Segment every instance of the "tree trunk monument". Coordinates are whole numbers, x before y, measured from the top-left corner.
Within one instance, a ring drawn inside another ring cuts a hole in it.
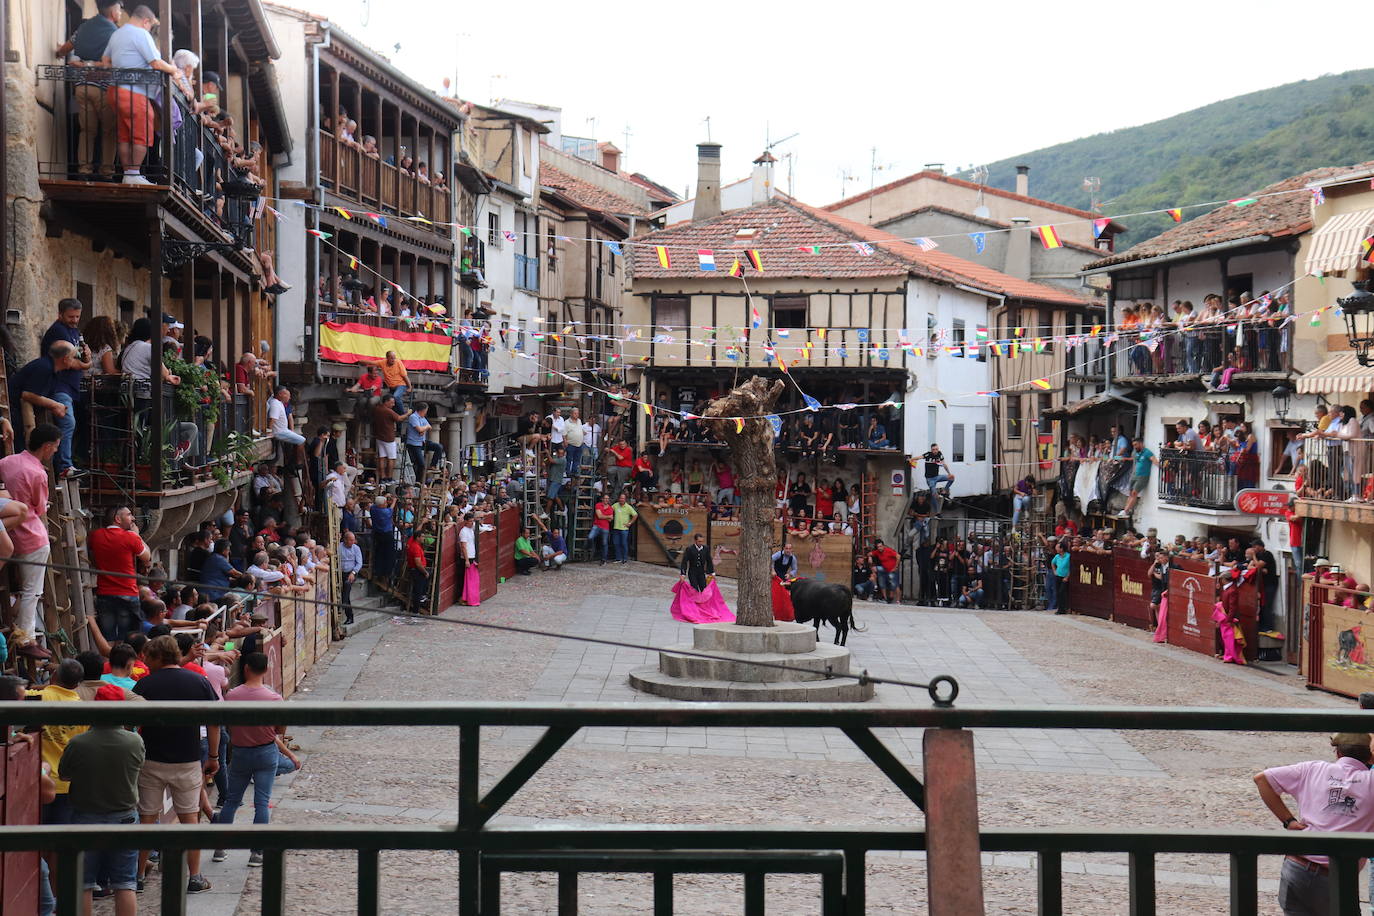
[[[661,651],[658,665],[633,669],[628,679],[637,690],[673,699],[708,701],[860,701],[873,698],[873,684],[837,675],[849,673],[849,648],[818,643],[814,626],[773,620],[771,553],[774,548],[776,449],[772,426],[767,418],[785,387],[784,380],[754,376],[710,404],[702,415],[709,429],[727,445],[741,504],[737,567],[736,623],[696,624],[692,643]],[[705,653],[709,659],[679,652]]]

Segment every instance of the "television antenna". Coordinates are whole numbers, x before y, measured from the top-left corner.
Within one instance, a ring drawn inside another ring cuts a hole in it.
[[[1100,212],[1102,208],[1102,203],[1100,196],[1102,183],[1100,178],[1096,177],[1085,177],[1082,183],[1083,189],[1089,194],[1090,200],[1090,204],[1089,209],[1095,212]]]
[[[873,216],[873,196],[872,192],[876,187],[876,177],[878,172],[891,168],[891,163],[880,165],[878,161],[876,146],[871,148],[870,167],[870,194],[868,202],[868,219],[871,220]]]

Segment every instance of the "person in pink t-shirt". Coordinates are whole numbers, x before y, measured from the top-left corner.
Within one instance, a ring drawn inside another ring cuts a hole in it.
[[[50,654],[37,643],[37,602],[43,586],[44,565],[49,559],[51,548],[45,520],[48,503],[48,467],[59,447],[62,435],[55,425],[44,423],[34,427],[29,436],[26,450],[0,459],[0,480],[13,498],[29,508],[27,517],[10,531],[18,573],[20,585],[16,608],[15,632],[11,638],[19,653],[38,658],[46,658]]]
[[[1335,751],[1335,761],[1314,760],[1265,770],[1254,777],[1261,799],[1287,830],[1374,832],[1374,776],[1371,772],[1371,735],[1367,733],[1338,733],[1331,736],[1330,742]],[[1329,859],[1318,855],[1287,855],[1283,864],[1279,892],[1279,905],[1286,916],[1298,916],[1330,912]],[[1285,793],[1297,802],[1299,814],[1295,817],[1281,797]]]
[[[279,757],[277,735],[284,731],[283,726],[229,726],[229,734],[233,749],[230,761],[227,796],[215,823],[232,824],[249,783],[254,785],[254,824],[269,824],[272,788],[278,771]],[[259,651],[244,656],[242,669],[243,683],[227,692],[224,697],[226,702],[282,702],[282,697],[264,684],[269,665],[268,657]],[[252,867],[262,867],[262,854],[260,850],[251,850],[248,865]],[[224,850],[215,850],[213,861],[224,861]]]

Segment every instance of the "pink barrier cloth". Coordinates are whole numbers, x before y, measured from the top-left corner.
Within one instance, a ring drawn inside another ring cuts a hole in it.
[[[1157,624],[1153,638],[1153,641],[1157,643],[1165,643],[1167,640],[1167,626],[1168,596],[1166,592],[1161,598],[1158,610],[1157,619]]]
[[[1244,658],[1238,647],[1235,633],[1236,629],[1220,601],[1213,606],[1212,618],[1218,625],[1218,631],[1221,635],[1224,652],[1222,662],[1241,664],[1245,664]]]
[[[478,566],[474,563],[466,568],[464,575],[464,581],[461,596],[462,604],[475,607],[480,605],[480,572]]]
[[[694,624],[724,622],[734,622],[736,618],[726,604],[713,578],[703,591],[697,592],[688,582],[680,581],[673,585],[672,590],[675,596],[670,609],[671,616],[677,620]]]

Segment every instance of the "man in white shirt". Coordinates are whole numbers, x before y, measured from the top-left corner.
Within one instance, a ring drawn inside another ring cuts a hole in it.
[[[563,416],[560,409],[555,409],[550,417],[552,428],[550,439],[550,444],[563,444],[567,422]]]
[[[1189,422],[1185,420],[1179,420],[1176,424],[1177,437],[1172,444],[1175,448],[1193,451],[1200,447],[1200,438]]]
[[[459,531],[460,549],[464,567],[476,562],[476,552],[474,526],[474,516],[472,512],[467,512],[463,518],[463,524]]]
[[[347,501],[349,484],[346,464],[341,461],[335,464],[334,470],[326,477],[324,482],[327,495],[336,507],[342,509]]]
[[[275,396],[268,401],[268,416],[269,430],[272,438],[293,445],[303,445],[306,441],[303,436],[291,429],[286,409],[291,399],[291,393],[287,388],[281,387],[276,390]]]
[[[363,558],[361,549],[356,542],[356,537],[351,530],[344,530],[339,550],[342,597],[345,613],[345,624],[352,624],[355,620],[351,601],[351,590],[357,574],[363,566]]]
[[[254,555],[252,565],[245,571],[266,586],[280,582],[286,579],[286,575],[279,570],[266,567],[268,556],[265,551],[259,551]]]
[[[574,479],[578,475],[585,443],[585,430],[578,408],[574,407],[565,425],[563,432],[563,437],[566,447],[566,473],[569,480]]]

